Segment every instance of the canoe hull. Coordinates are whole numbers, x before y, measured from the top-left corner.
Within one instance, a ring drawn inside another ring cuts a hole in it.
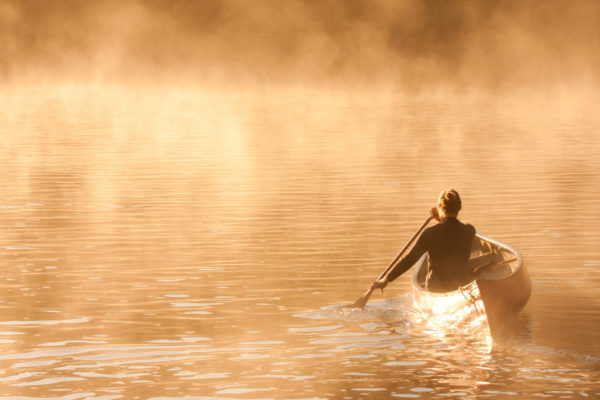
[[[500,339],[505,333],[508,327],[527,303],[531,294],[531,280],[527,270],[523,264],[521,255],[517,250],[505,244],[477,233],[474,240],[471,257],[471,267],[475,272],[474,281],[461,290],[441,293],[429,291],[426,287],[425,282],[429,265],[428,256],[424,255],[419,261],[413,271],[412,281],[414,298],[418,306],[423,305],[425,309],[431,309],[436,303],[448,302],[450,298],[464,298],[464,290],[468,287],[477,286],[477,293],[483,304],[491,335],[494,340]],[[466,299],[464,305],[468,305]]]
[[[506,329],[528,302],[531,292],[531,279],[524,265],[521,266],[516,273],[502,280],[490,280],[482,279],[476,280],[482,300],[484,305],[491,334],[494,339],[498,339],[503,336]]]

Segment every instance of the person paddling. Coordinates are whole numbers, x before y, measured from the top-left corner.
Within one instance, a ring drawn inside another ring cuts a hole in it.
[[[431,217],[435,218],[439,223],[424,230],[411,251],[405,256],[390,270],[388,274],[372,283],[370,290],[383,289],[415,264],[425,252],[429,252],[430,266],[427,278],[427,288],[432,291],[443,292],[455,290],[473,280],[469,267],[469,262],[471,247],[476,231],[472,225],[463,223],[458,220],[458,214],[462,207],[461,199],[457,191],[453,189],[443,190],[439,197],[437,206],[430,210]]]

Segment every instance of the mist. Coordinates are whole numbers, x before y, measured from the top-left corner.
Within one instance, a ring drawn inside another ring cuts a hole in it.
[[[187,84],[237,85],[241,84],[284,85],[386,86],[416,88],[444,85],[493,89],[566,85],[588,86],[597,83],[600,73],[600,3],[593,1],[448,1],[438,0],[372,1],[360,0],[338,1],[275,0],[127,1],[106,0],[90,2],[70,0],[53,1],[37,0],[21,1],[5,0],[0,3],[0,80],[6,84],[34,84],[64,82]]]

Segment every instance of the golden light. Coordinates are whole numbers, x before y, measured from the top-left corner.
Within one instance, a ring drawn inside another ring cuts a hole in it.
[[[461,291],[449,293],[442,293],[438,296],[418,299],[414,298],[414,308],[417,320],[421,323],[425,325],[425,329],[435,336],[442,337],[448,336],[459,332],[463,335],[470,337],[475,337],[487,344],[491,344],[492,341],[488,326],[483,303],[479,294],[479,290],[476,284],[473,284]]]

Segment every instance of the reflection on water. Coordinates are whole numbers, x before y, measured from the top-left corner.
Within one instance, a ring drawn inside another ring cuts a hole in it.
[[[1,243],[0,398],[111,399],[128,398],[290,399],[482,397],[538,396],[559,398],[598,397],[600,349],[599,200],[600,187],[597,131],[600,123],[592,103],[533,97],[451,97],[375,99],[304,95],[284,96],[217,95],[198,92],[15,90],[5,93],[0,114]],[[520,249],[533,279],[533,295],[506,343],[491,343],[484,324],[444,326],[413,308],[408,279],[400,279],[361,311],[342,308],[360,296],[417,228],[441,188],[455,186],[465,198],[463,217],[480,231]]]

